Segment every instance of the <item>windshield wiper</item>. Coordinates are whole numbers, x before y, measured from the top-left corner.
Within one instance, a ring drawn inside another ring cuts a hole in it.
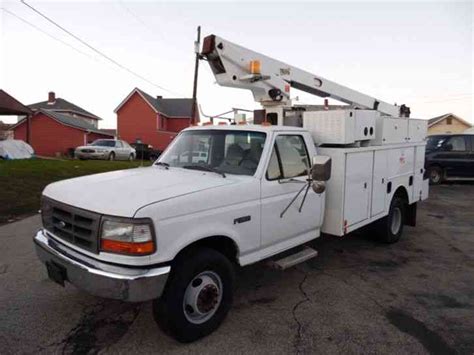
[[[181,168],[188,169],[190,169],[206,171],[213,172],[220,175],[225,178],[226,177],[225,173],[217,169],[210,166],[204,165],[186,165]]]
[[[159,162],[161,161],[157,162],[153,165],[162,166],[163,166],[167,169],[169,169],[170,165],[169,164],[165,162]]]

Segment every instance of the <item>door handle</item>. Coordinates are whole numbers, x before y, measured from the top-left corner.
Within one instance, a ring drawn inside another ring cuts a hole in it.
[[[364,182],[364,189],[367,189],[367,182]]]

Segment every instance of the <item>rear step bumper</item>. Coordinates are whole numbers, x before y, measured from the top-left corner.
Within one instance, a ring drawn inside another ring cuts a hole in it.
[[[77,252],[57,242],[41,229],[34,238],[37,255],[42,262],[46,264],[50,278],[64,286],[64,281],[68,281],[77,287],[89,293],[100,297],[109,298],[132,302],[140,302],[157,298],[162,294],[171,268],[167,266],[155,268],[134,268],[123,266],[118,266],[98,261]]]

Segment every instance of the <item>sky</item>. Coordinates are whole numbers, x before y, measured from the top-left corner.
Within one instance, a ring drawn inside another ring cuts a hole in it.
[[[25,1],[83,40],[127,69],[142,76],[143,80],[120,68],[50,23],[19,1],[0,0],[0,66],[0,87],[25,104],[45,101],[49,91],[103,118],[100,128],[116,128],[115,108],[136,86],[153,96],[176,97],[192,97],[194,62],[194,43],[197,25],[201,25],[203,36],[213,34],[390,103],[405,104],[411,107],[412,117],[427,119],[447,113],[453,113],[473,123],[473,6],[471,1],[419,2],[336,2],[300,2],[292,1],[241,2],[72,1]],[[198,100],[205,115],[215,115],[235,107],[250,109],[259,108],[250,91],[217,86],[207,62],[200,62]],[[292,96],[299,104],[322,104],[324,99],[292,89]],[[32,28],[11,13],[36,26]],[[0,118],[13,123],[17,118]]]

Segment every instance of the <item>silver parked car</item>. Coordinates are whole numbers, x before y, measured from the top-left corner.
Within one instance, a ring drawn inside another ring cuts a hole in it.
[[[132,147],[126,142],[122,140],[106,139],[99,139],[91,143],[86,146],[80,146],[75,149],[75,157],[79,159],[92,159],[115,160],[134,160],[136,156],[136,150]]]

